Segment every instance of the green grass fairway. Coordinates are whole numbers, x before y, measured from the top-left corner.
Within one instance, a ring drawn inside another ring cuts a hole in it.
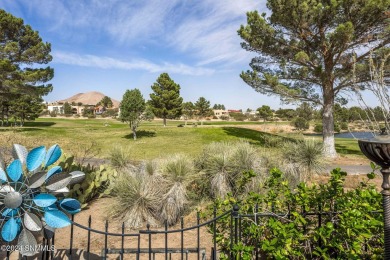
[[[33,122],[27,122],[23,128],[0,128],[3,138],[12,141],[9,146],[14,142],[18,142],[30,147],[41,145],[49,146],[55,143],[59,144],[63,149],[65,153],[78,154],[86,147],[93,143],[102,150],[98,156],[105,159],[108,155],[110,150],[115,146],[121,146],[130,149],[134,160],[150,159],[176,153],[185,153],[191,155],[195,155],[199,153],[204,145],[216,141],[228,141],[246,139],[253,144],[260,146],[262,141],[261,137],[262,133],[253,130],[224,126],[218,127],[202,126],[194,127],[190,126],[184,127],[176,127],[183,121],[168,121],[168,126],[164,128],[161,121],[145,122],[139,129],[137,133],[138,139],[134,141],[128,125],[112,119],[71,119],[49,118],[40,118]]]
[[[185,127],[176,127],[184,121],[168,121],[167,127],[163,127],[162,121],[143,122],[137,133],[138,139],[134,141],[128,125],[112,119],[76,119],[54,118],[40,118],[33,122],[27,122],[23,128],[0,128],[1,134],[1,145],[10,146],[14,143],[22,143],[30,148],[39,145],[51,146],[56,143],[62,147],[65,153],[82,156],[82,151],[93,143],[101,152],[95,157],[106,158],[112,148],[117,146],[131,149],[132,159],[136,160],[151,159],[177,153],[185,153],[191,156],[199,154],[203,146],[215,141],[231,141],[244,139],[259,147],[263,147],[262,135],[272,135],[257,131],[238,127],[248,123],[236,122],[226,122],[226,124],[209,122],[203,126],[193,127],[189,125]],[[336,139],[336,148],[340,154],[361,154],[356,140],[348,139]]]

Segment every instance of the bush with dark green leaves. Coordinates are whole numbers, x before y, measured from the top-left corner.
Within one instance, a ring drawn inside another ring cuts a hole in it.
[[[348,123],[346,122],[342,122],[340,125],[341,130],[348,130]]]
[[[292,190],[281,171],[275,168],[270,171],[270,176],[263,186],[264,193],[250,193],[246,196],[238,197],[229,196],[222,200],[217,200],[214,205],[217,211],[217,216],[232,209],[233,205],[239,205],[239,214],[253,214],[256,205],[258,205],[258,212],[266,212],[274,216],[264,217],[259,217],[256,222],[253,218],[242,218],[240,223],[241,229],[241,240],[236,244],[231,245],[230,235],[230,217],[220,219],[216,227],[216,241],[220,250],[220,259],[230,259],[231,253],[239,259],[253,259],[255,246],[259,247],[260,259],[382,259],[384,246],[383,235],[383,219],[382,214],[373,212],[381,210],[382,196],[369,181],[375,177],[374,173],[368,174],[366,179],[356,189],[350,190],[343,189],[347,173],[338,169],[332,170],[330,180],[323,184],[310,185],[303,182],[299,184]],[[335,214],[323,214],[320,227],[318,225],[318,218],[302,212],[319,212],[339,212]],[[205,216],[210,216],[214,210],[210,207]],[[209,225],[209,231],[213,233],[213,226]]]
[[[321,124],[316,124],[314,127],[314,132],[318,133],[322,133],[323,131],[323,125]]]
[[[300,131],[309,129],[310,126],[309,121],[308,122],[305,118],[301,117],[298,117],[292,121],[294,127],[298,130],[300,130]]]

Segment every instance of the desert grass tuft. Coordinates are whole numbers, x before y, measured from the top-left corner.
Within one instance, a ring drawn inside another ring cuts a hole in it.
[[[121,146],[115,146],[110,150],[109,155],[109,157],[108,157],[113,167],[120,170],[125,168],[130,164],[131,160],[131,152],[130,148],[127,147],[125,148]]]
[[[174,155],[165,161],[162,166],[162,170],[163,176],[167,183],[167,187],[166,192],[163,197],[159,212],[160,212],[160,221],[169,225],[173,225],[177,223],[183,213],[188,202],[187,195],[187,186],[197,177],[192,160],[190,160],[187,156],[181,155]]]
[[[289,142],[285,143],[283,147],[283,151],[282,155],[285,160],[284,166],[286,173],[291,172],[289,173],[297,175],[298,181],[305,181],[314,174],[318,174],[323,172],[325,164],[323,149],[323,144],[312,139],[306,139],[295,143]]]
[[[158,226],[159,222],[156,217],[158,208],[161,202],[161,198],[164,191],[162,187],[153,183],[150,178],[140,171],[133,173],[120,173],[117,179],[112,185],[112,194],[116,199],[110,210],[109,215],[113,218],[118,218],[122,220],[128,228],[139,228],[143,226],[145,222],[149,223],[152,226]]]

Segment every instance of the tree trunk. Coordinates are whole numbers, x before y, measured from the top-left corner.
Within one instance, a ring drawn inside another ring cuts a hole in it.
[[[134,129],[132,129],[133,135],[133,139],[136,140],[137,139],[136,130]]]
[[[166,125],[166,118],[164,116],[163,121],[164,128]]]
[[[324,87],[324,96],[323,116],[322,120],[323,126],[323,137],[324,153],[325,157],[330,158],[336,158],[337,154],[335,149],[334,128],[333,108],[334,102],[334,95],[332,86],[328,86],[330,85]]]

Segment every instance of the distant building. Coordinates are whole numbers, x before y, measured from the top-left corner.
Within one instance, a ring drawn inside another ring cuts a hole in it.
[[[53,112],[57,114],[64,114],[64,108],[62,103],[58,103],[54,102],[55,103],[49,103],[47,104],[47,108],[49,112],[49,113],[53,113]]]
[[[107,109],[100,105],[96,105],[107,95],[99,92],[93,91],[94,92],[79,93],[69,98],[62,100],[50,103],[47,104],[47,108],[50,113],[53,112],[57,114],[64,114],[64,105],[67,101],[71,105],[72,109],[72,114],[76,114],[81,115],[86,108],[93,110],[95,114],[101,114]],[[110,109],[119,109],[120,102],[116,100],[111,98],[113,105]]]
[[[229,112],[227,110],[213,109],[214,116],[218,118],[225,117],[229,117]]]
[[[241,108],[240,110],[228,110],[229,113],[242,113],[242,112]]]

